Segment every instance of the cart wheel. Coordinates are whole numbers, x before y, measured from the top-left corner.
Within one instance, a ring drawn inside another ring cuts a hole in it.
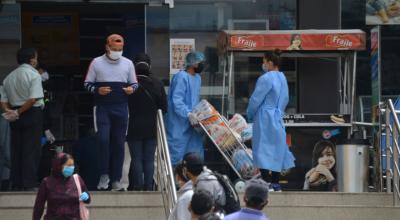
[[[235,190],[239,193],[241,193],[245,192],[245,181],[241,179],[237,179],[239,180],[236,180],[234,184]]]

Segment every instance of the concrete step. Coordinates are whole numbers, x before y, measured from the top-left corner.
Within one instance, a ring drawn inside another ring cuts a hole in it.
[[[264,213],[272,220],[337,220],[341,219],[352,220],[393,220],[400,219],[400,208],[390,207],[359,207],[337,206],[324,207],[308,206],[276,206],[265,208]],[[157,208],[116,207],[90,207],[90,214],[91,219],[100,220],[160,220],[165,219],[164,211],[161,207]],[[24,220],[31,219],[32,213],[32,208],[10,209],[4,209],[0,208],[0,219]]]
[[[386,193],[360,193],[320,192],[274,192],[269,194],[270,198],[269,206],[392,206],[393,202],[393,195]]]
[[[347,219],[351,220],[362,219],[385,219],[400,219],[400,208],[392,207],[392,195],[384,193],[330,193],[308,192],[284,192],[280,193],[270,193],[270,203],[264,211],[270,218],[275,220],[286,219],[321,219],[328,220]],[[159,192],[92,192],[92,202],[89,206],[91,213],[91,219],[101,220],[104,219],[119,219],[123,220],[128,219],[132,220],[136,219],[141,220],[165,219],[162,197]],[[10,219],[17,220],[30,219],[35,198],[35,193],[0,193],[0,219]]]
[[[337,205],[344,206],[391,206],[393,202],[392,194],[382,193],[346,193],[302,192],[274,192],[269,194],[269,206],[333,206]],[[155,207],[163,206],[162,198],[160,192],[91,192],[92,198],[91,206],[99,206],[103,207],[108,206],[131,207]],[[35,198],[35,194],[22,192],[20,193],[16,192],[14,193],[0,193],[0,207],[29,207],[33,205]],[[239,195],[243,198],[243,193]]]
[[[268,217],[272,220],[396,220],[400,219],[400,208],[396,207],[389,207],[367,206],[362,207],[360,206],[292,206],[275,206],[271,207],[267,206],[264,211]]]

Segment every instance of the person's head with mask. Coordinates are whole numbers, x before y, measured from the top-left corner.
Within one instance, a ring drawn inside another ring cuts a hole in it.
[[[200,74],[202,72],[203,72],[205,65],[205,57],[203,53],[201,52],[196,51],[192,51],[187,54],[185,58],[185,68],[188,73],[193,75],[197,73],[198,74]]]
[[[264,54],[263,60],[262,69],[264,72],[275,71],[279,71],[280,63],[280,57],[281,51],[278,49],[273,50],[275,51],[269,51]]]
[[[17,55],[17,62],[19,65],[26,64],[30,65],[35,68],[37,67],[38,63],[38,54],[36,49],[32,48],[22,48],[18,50]]]
[[[106,55],[110,60],[115,61],[119,60],[122,56],[123,53],[124,41],[123,37],[117,34],[113,34],[107,37],[105,49],[106,49]]]
[[[184,170],[184,165],[181,163],[179,163],[175,168],[175,178],[176,182],[179,187],[180,188],[184,186],[189,180],[189,178],[185,175]]]
[[[64,153],[60,153],[56,155],[57,156],[53,159],[52,166],[52,175],[55,176],[61,176],[65,178],[67,178],[73,175],[75,171],[74,160],[72,156],[68,154]]]
[[[133,62],[135,66],[135,70],[138,75],[145,75],[147,76],[151,74],[151,59],[147,54],[143,53],[142,53],[135,56]]]

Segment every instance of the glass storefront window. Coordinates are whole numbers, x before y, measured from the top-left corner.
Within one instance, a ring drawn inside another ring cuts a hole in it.
[[[20,46],[21,27],[20,16],[20,4],[6,4],[4,5],[0,5],[0,49],[2,52],[0,55],[0,82],[2,82],[6,75],[12,71],[17,65],[15,55]]]
[[[221,99],[223,92],[223,59],[219,56],[217,48],[217,35],[222,30],[231,29],[254,30],[288,30],[296,28],[296,0],[281,0],[261,1],[253,0],[231,1],[224,0],[216,1],[209,0],[198,2],[193,2],[181,0],[176,0],[174,8],[170,9],[167,7],[146,7],[146,39],[147,51],[153,59],[152,69],[154,73],[162,79],[168,85],[170,79],[169,70],[169,39],[182,38],[195,39],[195,49],[204,52],[208,63],[208,67],[206,71],[202,76],[202,97],[207,99],[219,110],[221,110]],[[262,54],[260,57],[240,60],[240,68],[235,70],[239,80],[249,80],[248,85],[254,84],[257,77],[261,72],[260,66]],[[245,98],[248,98],[254,88],[250,86],[246,91],[238,90],[237,99],[243,98],[243,106],[247,105]],[[238,81],[238,86],[242,81]]]

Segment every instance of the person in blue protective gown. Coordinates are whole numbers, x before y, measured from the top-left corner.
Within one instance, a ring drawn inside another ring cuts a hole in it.
[[[170,150],[171,162],[174,167],[176,165],[182,160],[184,155],[189,152],[195,152],[203,157],[204,153],[202,137],[192,126],[198,123],[193,113],[191,113],[193,108],[199,103],[201,83],[200,73],[203,71],[205,58],[203,53],[199,52],[189,52],[185,58],[185,70],[180,71],[174,75],[171,81],[168,96],[168,112],[165,119],[168,145]]]
[[[294,157],[290,151],[286,142],[286,134],[283,121],[284,111],[288,103],[289,98],[287,81],[285,75],[279,71],[280,55],[280,50],[265,53],[262,67],[264,73],[258,78],[255,89],[250,99],[247,111],[247,116],[249,121],[254,121],[252,142],[253,144],[253,156],[255,166],[260,169],[261,175],[266,182],[271,183],[271,188],[275,191],[281,191],[279,180],[280,172],[294,167]]]

